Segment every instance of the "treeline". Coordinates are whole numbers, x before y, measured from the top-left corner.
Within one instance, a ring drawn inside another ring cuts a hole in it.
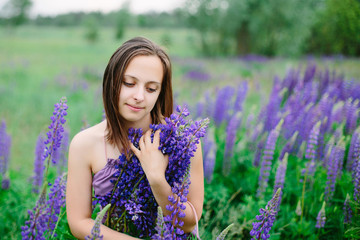
[[[39,16],[29,21],[29,23],[41,26],[86,26],[89,30],[89,36],[96,36],[96,32],[102,26],[116,27],[116,38],[121,38],[128,27],[165,28],[193,28],[199,33],[199,43],[195,44],[199,47],[203,55],[212,56],[230,56],[252,54],[258,54],[268,56],[298,56],[307,54],[326,55],[360,56],[360,0],[267,0],[187,0],[182,7],[170,12],[138,14],[132,14],[127,6],[117,11],[105,14],[99,12],[85,13],[81,12],[64,14],[53,17],[47,17]],[[0,24],[6,24],[9,19],[2,18]]]

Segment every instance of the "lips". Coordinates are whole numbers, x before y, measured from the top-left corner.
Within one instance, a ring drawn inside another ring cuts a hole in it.
[[[145,108],[143,107],[137,107],[127,104],[126,104],[130,110],[137,112],[142,110],[143,109]]]

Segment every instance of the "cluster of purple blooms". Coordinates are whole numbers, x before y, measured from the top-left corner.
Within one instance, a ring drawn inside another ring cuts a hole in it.
[[[250,230],[250,234],[253,238],[253,240],[257,239],[261,239],[265,240],[269,238],[270,234],[269,233],[274,222],[279,209],[280,198],[281,188],[280,188],[278,189],[277,189],[271,200],[267,203],[266,207],[259,210],[260,214],[256,216],[256,220],[257,221],[253,222],[253,227],[251,231]]]
[[[325,209],[326,202],[324,200],[322,207],[319,212],[316,219],[317,220],[316,225],[315,227],[318,228],[324,228],[326,220],[326,216]]]
[[[1,188],[4,189],[8,189],[10,186],[10,179],[8,175],[8,170],[10,154],[11,144],[11,136],[7,133],[6,128],[6,124],[4,120],[1,122],[0,129],[0,170]]]
[[[95,196],[93,203],[94,207],[98,203],[103,207],[109,203],[111,204],[105,220],[104,224],[118,231],[128,233],[139,238],[148,237],[155,237],[156,231],[157,208],[158,206],[152,193],[150,186],[142,169],[139,161],[136,156],[132,153],[128,159],[126,154],[122,154],[116,162],[116,172],[114,176],[116,180],[111,180],[114,187],[109,193],[104,196]],[[184,204],[187,200],[188,189],[190,182],[189,170],[191,157],[193,157],[201,137],[204,137],[206,128],[209,121],[206,119],[193,122],[194,121],[184,119],[190,114],[186,108],[176,107],[177,113],[165,119],[166,124],[150,125],[152,132],[152,138],[155,131],[161,130],[159,151],[160,150],[169,156],[169,163],[165,173],[165,177],[172,189],[174,196],[169,196],[169,204],[166,208],[173,213],[165,217],[163,225],[166,229],[165,233],[170,234],[169,238],[174,239],[186,239],[186,234],[180,229],[184,222],[180,219],[184,216],[185,205]],[[129,140],[137,147],[139,140],[142,135],[142,129],[129,129]]]
[[[65,205],[66,174],[59,175],[55,180],[53,184],[47,183],[48,179],[48,171],[51,159],[54,165],[56,162],[53,156],[55,151],[59,151],[64,132],[63,124],[67,121],[63,118],[67,115],[66,109],[67,111],[66,99],[62,98],[60,102],[55,105],[54,111],[51,117],[52,121],[50,125],[46,140],[44,136],[40,135],[36,147],[34,169],[35,174],[33,178],[33,191],[38,193],[40,189],[40,195],[35,207],[31,210],[28,210],[29,218],[21,228],[22,239],[33,239],[38,240],[47,239],[50,237],[56,237],[55,231],[61,210]],[[48,191],[48,186],[51,189]]]

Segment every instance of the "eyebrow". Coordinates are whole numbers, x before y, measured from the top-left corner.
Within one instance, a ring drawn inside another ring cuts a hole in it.
[[[138,81],[140,80],[136,77],[131,75],[126,74],[125,76],[124,74],[124,77],[128,77],[133,79],[137,81]],[[159,85],[161,85],[161,83],[157,81],[149,81],[145,82],[146,84],[150,83],[151,85],[151,83]]]

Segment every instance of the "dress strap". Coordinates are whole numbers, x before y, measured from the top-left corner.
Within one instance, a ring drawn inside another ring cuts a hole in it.
[[[194,233],[196,235],[197,239],[200,239],[198,225],[198,219],[196,211],[193,205],[188,201],[187,202],[190,206],[192,209],[193,210],[196,222],[196,226],[194,230],[191,232]]]

